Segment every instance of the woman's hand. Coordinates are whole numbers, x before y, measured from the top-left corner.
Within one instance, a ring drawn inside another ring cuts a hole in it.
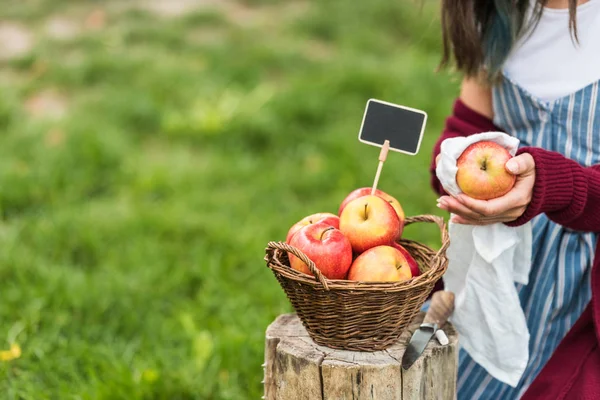
[[[532,194],[535,181],[535,162],[532,156],[526,152],[512,158],[505,164],[506,170],[517,176],[513,189],[505,195],[491,200],[476,200],[463,194],[456,197],[443,196],[438,199],[438,207],[454,214],[451,221],[456,223],[474,225],[485,225],[502,222],[514,221],[524,213],[532,198]]]

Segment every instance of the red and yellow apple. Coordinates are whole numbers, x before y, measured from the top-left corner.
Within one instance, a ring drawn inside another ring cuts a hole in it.
[[[466,148],[457,160],[457,169],[456,180],[457,184],[463,193],[473,198],[481,200],[488,200],[502,196],[509,192],[513,187],[516,180],[516,176],[508,172],[505,167],[506,162],[512,157],[508,151],[501,145],[491,141],[481,141],[472,144]]]
[[[394,247],[400,251],[402,253],[406,260],[410,268],[411,273],[412,277],[415,277],[420,275],[421,273],[417,262],[416,261],[408,251],[403,246],[396,242],[395,244],[394,242]]]
[[[348,239],[343,235],[341,231],[329,225],[328,223],[323,221],[306,225],[302,227],[293,235],[289,244],[299,250],[312,260],[325,277],[332,279],[344,279],[352,262],[353,255],[351,245]],[[291,268],[312,276],[313,274],[305,263],[297,257],[288,252]]]
[[[408,280],[412,277],[410,268],[407,260],[404,256],[401,251],[394,247],[385,245],[371,248],[358,256],[352,264],[347,275],[349,280],[369,282],[391,282]]]
[[[345,206],[340,215],[340,230],[349,240],[352,246],[353,251],[359,254],[373,247],[384,245],[393,245],[400,232],[401,226],[399,218],[396,212],[390,203],[380,197],[372,195],[367,195],[352,200]]]
[[[322,221],[339,230],[339,218],[336,214],[325,212],[320,213],[316,213],[305,217],[299,221],[292,225],[288,231],[285,242],[289,244],[292,237],[295,233],[303,227],[307,225],[316,223]]]
[[[396,212],[400,220],[401,228],[399,236],[401,235],[404,226],[405,214],[401,205],[397,199],[383,191],[376,189],[375,191],[375,195],[382,198],[390,203]],[[355,199],[366,195],[370,195],[373,189],[368,187],[362,187],[354,190],[347,195],[340,205],[338,212],[338,215],[340,215],[347,204],[351,201]]]

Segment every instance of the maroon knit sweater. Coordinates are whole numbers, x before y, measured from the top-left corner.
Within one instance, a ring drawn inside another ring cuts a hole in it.
[[[518,226],[526,223],[539,214],[544,213],[554,222],[574,230],[600,232],[600,164],[586,168],[556,152],[534,147],[522,147],[517,154],[527,152],[534,158],[536,166],[536,179],[531,202],[522,216],[506,225]],[[554,399],[600,399],[600,251],[597,245],[591,279],[592,291],[592,299],[576,323],[559,345],[545,366],[524,395],[523,400]],[[459,98],[454,104],[453,113],[446,121],[446,127],[435,145],[430,169],[432,186],[438,194],[446,194],[435,174],[435,157],[439,154],[441,142],[449,138],[490,131],[502,131],[488,118],[467,107]]]

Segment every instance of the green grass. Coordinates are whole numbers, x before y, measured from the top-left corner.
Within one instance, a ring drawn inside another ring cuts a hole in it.
[[[0,63],[0,351],[15,343],[22,347],[21,358],[0,363],[0,392],[5,399],[253,399],[261,397],[264,330],[278,314],[291,311],[290,304],[262,259],[267,241],[284,239],[289,226],[307,214],[323,211],[335,212],[344,196],[355,188],[372,184],[379,150],[356,141],[366,99],[377,98],[422,109],[430,115],[420,153],[416,157],[391,153],[378,186],[399,199],[408,215],[438,213],[427,170],[432,146],[443,125],[458,87],[451,75],[434,73],[441,53],[437,2],[371,0],[367,2],[247,0],[167,18],[148,11],[127,9],[119,2],[50,0],[10,1],[0,12],[0,19],[24,24],[35,36],[35,45],[27,55]],[[43,32],[49,18],[63,15],[81,26],[89,12],[98,7],[106,9],[106,26],[98,30],[82,29],[70,39],[52,39]],[[27,99],[45,90],[57,92],[67,105],[67,114],[60,118],[33,117],[26,110]],[[438,247],[439,239],[434,226],[414,226],[406,229],[406,236]]]

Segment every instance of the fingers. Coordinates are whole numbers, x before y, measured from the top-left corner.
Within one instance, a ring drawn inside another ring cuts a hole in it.
[[[477,200],[465,195],[460,195],[456,197],[457,201],[467,208],[478,214],[482,216],[491,216],[499,213],[505,211],[499,208],[504,204],[502,203],[498,204],[498,202],[492,202],[492,200]]]
[[[525,207],[531,201],[531,182],[517,181],[512,190],[503,196],[489,200],[477,200],[464,195],[457,196],[457,200],[467,208],[483,216],[489,217],[502,214],[515,208]]]
[[[468,218],[465,218],[459,215],[455,215],[451,217],[450,221],[454,223],[465,225],[474,225],[479,226],[484,225],[491,224],[491,222],[482,221]]]
[[[473,204],[464,204],[452,197],[448,196],[442,196],[438,201],[438,207],[453,214],[452,222],[474,225],[486,225],[501,222],[507,222],[515,220],[525,212],[527,206],[521,205],[510,204],[500,213],[493,213],[485,215],[469,207]],[[487,201],[475,200],[476,204],[480,202],[486,203]],[[466,198],[470,201],[475,199]]]
[[[497,223],[501,223],[510,222],[515,220],[521,216],[525,210],[524,208],[516,208],[502,216],[496,217],[491,218],[483,217],[479,219],[475,219],[464,217],[460,215],[453,215],[450,219],[451,222],[460,224],[473,225],[488,225]]]
[[[514,175],[522,175],[531,173],[535,171],[535,162],[532,156],[528,153],[523,153],[519,155],[512,158],[506,162],[505,166],[506,170]]]
[[[443,196],[438,199],[438,207],[451,213],[459,215],[471,219],[479,219],[485,216],[474,211],[457,200],[457,199],[450,196]]]

